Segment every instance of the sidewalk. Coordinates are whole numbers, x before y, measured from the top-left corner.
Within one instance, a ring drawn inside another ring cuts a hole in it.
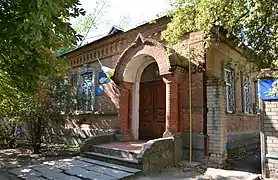
[[[235,161],[231,164],[230,168],[225,170],[223,169],[207,168],[200,164],[195,162],[191,162],[185,161],[181,162],[177,167],[171,167],[158,171],[151,172],[145,175],[136,176],[135,180],[191,180],[195,179],[226,180],[250,180],[259,179],[261,171],[260,151],[257,152],[252,154],[245,158]]]
[[[195,179],[202,180],[257,180],[260,175],[253,173],[248,172],[231,170],[227,170],[211,168],[206,169],[204,173],[196,171],[196,169],[192,168],[190,170],[187,168],[181,169],[183,168],[174,167],[170,167],[165,169],[157,171],[151,172],[145,175],[140,175],[134,178],[134,180],[197,180]],[[186,163],[191,163],[189,162],[183,162]]]

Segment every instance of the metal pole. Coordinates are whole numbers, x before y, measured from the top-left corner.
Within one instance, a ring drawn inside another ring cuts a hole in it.
[[[189,157],[190,161],[192,161],[192,89],[191,84],[192,86],[191,67],[192,69],[190,60],[189,58],[189,114],[190,128],[189,126],[190,130],[190,159]]]

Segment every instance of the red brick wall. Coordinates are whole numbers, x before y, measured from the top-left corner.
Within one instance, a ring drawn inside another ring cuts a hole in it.
[[[123,84],[123,88],[121,88],[120,93],[120,103],[119,112],[120,126],[122,130],[124,130],[127,135],[128,138],[132,138],[132,107],[133,89],[133,83],[124,82]]]
[[[127,127],[129,119],[128,113],[129,109],[128,107],[129,95],[129,90],[125,89],[122,88],[120,91],[120,95],[119,102],[120,106],[119,111],[119,116],[118,114],[120,121],[120,126],[122,130],[127,131],[128,129],[128,125]]]
[[[226,115],[227,121],[227,131],[230,132],[258,132],[259,130],[259,118],[258,116],[248,115],[240,115],[236,114],[238,115]]]
[[[200,133],[202,133],[204,129],[203,130],[204,122],[204,109],[207,105],[204,105],[203,82],[203,73],[195,73],[197,74],[192,74],[192,78],[191,82],[192,82],[191,86],[192,94],[191,92],[192,98],[192,126],[193,132]],[[183,131],[189,131],[190,128],[189,111],[190,104],[189,99],[189,81],[188,72],[187,72],[184,77],[184,83],[180,85],[180,100],[183,107],[181,114],[183,123],[182,128],[183,126]]]

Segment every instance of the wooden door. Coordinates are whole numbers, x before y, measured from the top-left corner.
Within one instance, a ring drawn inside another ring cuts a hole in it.
[[[165,83],[161,80],[157,81],[146,82],[140,83],[140,94],[139,121],[139,139],[146,140],[148,140],[162,137],[163,134],[165,130],[165,123],[166,119],[165,115],[166,109],[166,90]]]
[[[164,82],[162,81],[155,83],[154,94],[155,94],[154,99],[154,125],[155,127],[154,138],[161,138],[164,132],[165,132],[166,120],[166,86]]]
[[[161,76],[159,75],[159,71],[157,63],[152,63],[146,67],[143,72],[141,76],[140,83],[140,90],[139,94],[140,98],[139,103],[139,139],[148,140],[162,137],[165,130],[166,116],[165,117],[166,107],[166,87],[163,81]]]

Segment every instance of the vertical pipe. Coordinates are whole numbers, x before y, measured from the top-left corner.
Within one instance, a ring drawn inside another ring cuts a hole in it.
[[[167,81],[166,84],[166,122],[165,127],[166,125],[166,131],[164,132],[172,132],[171,126],[170,122],[172,117],[170,116],[172,115],[171,112],[171,99],[170,101],[171,93],[171,86],[169,81]]]
[[[191,83],[192,83],[191,80],[192,82],[191,74],[192,76],[191,71],[191,67],[192,69],[190,60],[189,58],[189,116],[190,126],[189,124],[190,128],[189,126],[190,130],[190,158],[189,158],[191,162],[192,160],[192,90]]]
[[[206,49],[204,55],[203,72],[203,93],[204,95],[203,100],[204,98],[203,105],[203,126],[204,142],[204,153],[205,159],[208,155],[208,144],[207,127],[207,114],[208,110],[207,103],[207,83],[206,66],[207,57],[206,52],[207,54]],[[205,50],[205,47],[204,48]]]

